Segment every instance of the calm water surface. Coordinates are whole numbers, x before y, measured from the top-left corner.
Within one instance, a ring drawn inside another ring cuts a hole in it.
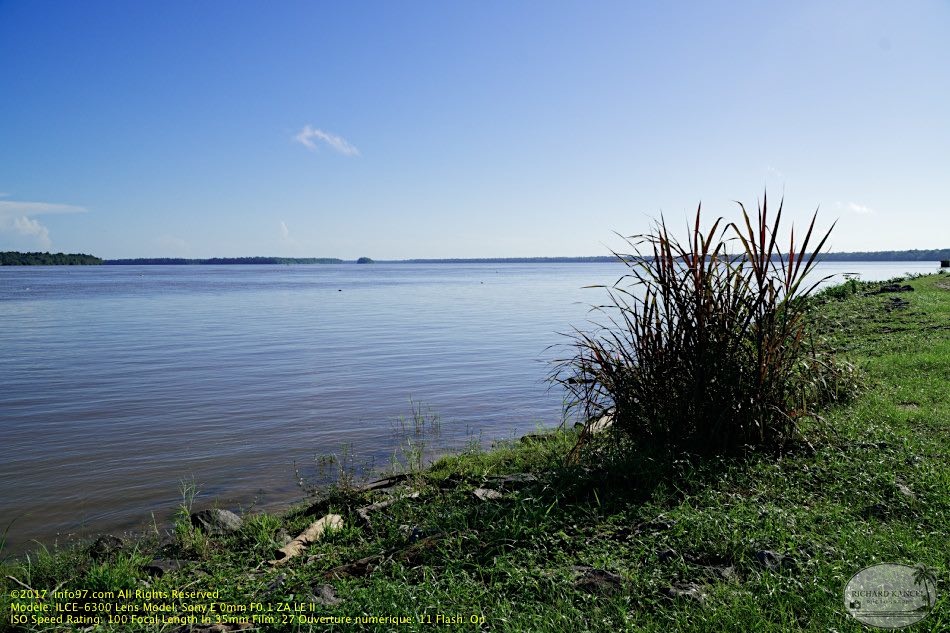
[[[317,476],[313,458],[349,447],[350,451],[384,468],[395,448],[394,421],[410,413],[410,398],[429,407],[441,417],[441,444],[454,449],[472,441],[519,435],[561,421],[563,396],[544,381],[556,352],[545,348],[564,340],[557,334],[585,324],[588,304],[600,301],[604,295],[583,285],[613,282],[623,271],[617,264],[382,265],[62,267],[0,268],[0,533],[11,522],[7,551],[23,551],[33,539],[48,544],[67,535],[87,536],[141,527],[153,512],[161,523],[180,501],[180,481],[194,479],[201,490],[197,503],[267,507],[300,499],[294,464],[309,478]],[[861,272],[864,279],[883,279],[909,272],[933,272],[935,263],[825,263],[821,273]]]

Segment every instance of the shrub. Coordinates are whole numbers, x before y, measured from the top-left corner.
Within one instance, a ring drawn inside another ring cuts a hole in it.
[[[821,300],[828,300],[843,301],[856,294],[861,289],[867,285],[853,278],[847,280],[842,283],[831,286],[824,289],[815,297]]]
[[[607,324],[592,332],[575,331],[571,336],[573,355],[557,364],[553,379],[567,387],[569,407],[581,409],[588,421],[611,415],[614,429],[640,447],[681,453],[728,454],[751,447],[780,448],[798,433],[797,420],[810,415],[820,399],[833,399],[839,391],[840,366],[816,345],[808,329],[809,294],[821,281],[809,282],[816,255],[824,247],[831,230],[819,238],[813,236],[817,211],[799,245],[792,228],[786,252],[777,247],[783,204],[770,222],[766,195],[753,219],[741,203],[742,222],[727,224],[720,217],[705,232],[701,227],[701,205],[685,244],[675,239],[661,217],[650,233],[625,238],[632,254],[614,253],[628,270],[608,291],[608,303],[594,308],[606,316]],[[815,240],[817,244],[810,255],[807,250]],[[734,245],[738,252],[732,255],[727,248]]]

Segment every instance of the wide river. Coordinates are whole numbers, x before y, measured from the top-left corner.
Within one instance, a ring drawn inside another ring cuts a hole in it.
[[[355,464],[384,468],[415,437],[398,434],[397,419],[411,415],[410,400],[439,415],[440,434],[428,442],[444,451],[516,436],[561,422],[563,393],[546,382],[552,359],[566,351],[546,348],[567,341],[561,334],[589,319],[588,305],[603,300],[603,291],[583,286],[613,283],[624,271],[619,264],[348,264],[285,266],[0,267],[0,535],[8,529],[5,555],[79,537],[142,528],[153,517],[160,530],[181,499],[182,481],[194,482],[200,490],[195,507],[217,504],[245,511],[299,501],[298,471],[309,483],[321,480],[320,455],[353,455]],[[856,263],[823,263],[819,275],[858,271],[864,279],[884,279],[910,272],[933,272],[937,263]]]

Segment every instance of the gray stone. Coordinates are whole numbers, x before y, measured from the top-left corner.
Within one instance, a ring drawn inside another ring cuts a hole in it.
[[[483,488],[478,488],[473,491],[474,495],[479,499],[483,501],[488,501],[501,499],[503,496],[501,493],[495,490]]]
[[[284,585],[288,577],[287,574],[281,574],[274,579],[266,586],[266,591],[270,592]]]
[[[776,569],[782,565],[783,555],[770,550],[761,550],[756,552],[755,553],[755,557],[758,563],[771,570]]]
[[[324,584],[315,587],[310,597],[310,601],[314,603],[326,606],[335,606],[341,602],[332,586]]]
[[[234,513],[228,510],[216,509],[207,509],[194,513],[192,513],[190,517],[192,525],[211,536],[219,536],[229,534],[240,530],[243,524],[242,519]]]
[[[102,535],[89,548],[89,554],[92,559],[98,562],[109,559],[123,549],[124,543],[121,538],[110,535]]]

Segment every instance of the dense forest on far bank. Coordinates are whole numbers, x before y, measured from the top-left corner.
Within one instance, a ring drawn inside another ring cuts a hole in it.
[[[24,253],[13,251],[0,252],[0,266],[56,265],[102,265],[103,259],[94,256],[80,253],[74,254],[39,252],[30,252]]]
[[[937,261],[950,259],[950,248],[944,249],[888,251],[826,253],[819,255],[818,261]]]

